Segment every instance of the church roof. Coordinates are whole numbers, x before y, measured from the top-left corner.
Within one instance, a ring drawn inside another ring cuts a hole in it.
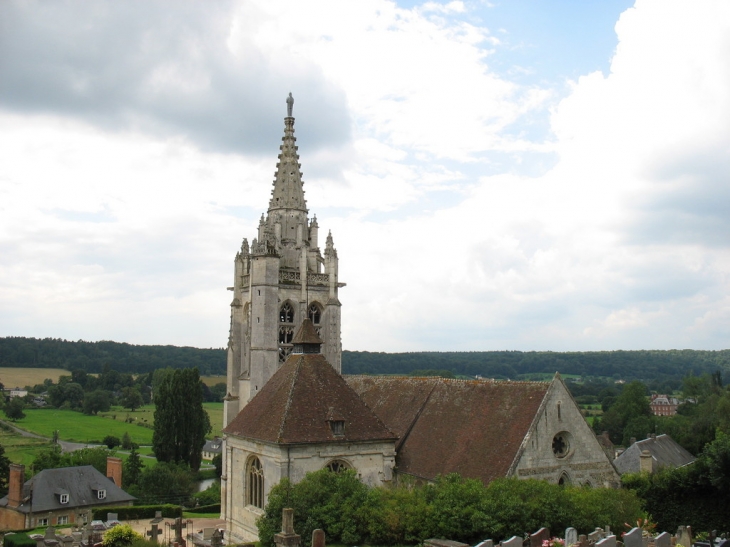
[[[295,335],[292,341],[293,344],[312,344],[321,345],[323,342],[317,333],[315,328],[312,322],[309,318],[305,318],[303,321],[301,326]]]
[[[252,439],[281,444],[341,442],[356,442],[382,440],[394,441],[396,437],[346,383],[321,354],[305,354],[291,354],[283,365],[223,431],[227,434]],[[331,426],[332,421],[344,421],[344,429],[341,434],[335,435]]]
[[[463,381],[438,378],[352,376],[347,378],[348,383],[387,426],[397,434],[399,439],[396,445],[398,472],[432,480],[438,475],[457,472],[465,477],[481,479],[485,484],[496,478],[506,476],[551,384],[540,382],[507,382],[476,380]]]

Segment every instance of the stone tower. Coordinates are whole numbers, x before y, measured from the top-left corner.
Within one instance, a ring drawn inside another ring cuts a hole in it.
[[[323,257],[319,245],[319,230],[316,215],[310,220],[304,195],[301,168],[294,134],[293,99],[290,93],[287,102],[287,116],[268,211],[261,216],[257,234],[250,246],[246,238],[235,258],[233,291],[227,361],[227,394],[224,405],[224,426],[229,424],[246,404],[265,384],[291,352],[293,337],[305,317],[311,320],[323,342],[322,353],[337,372],[341,372],[341,316],[338,289],[345,285],[338,282],[338,259],[331,234],[327,235]]]

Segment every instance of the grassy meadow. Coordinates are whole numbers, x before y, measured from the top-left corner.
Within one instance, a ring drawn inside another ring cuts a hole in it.
[[[132,441],[140,445],[151,445],[153,429],[136,424],[140,423],[154,425],[154,405],[146,405],[134,412],[115,406],[108,412],[101,413],[97,416],[88,416],[76,411],[51,409],[25,409],[26,417],[14,423],[17,427],[45,437],[52,437],[54,431],[58,429],[60,440],[84,443],[99,443],[108,435],[118,436],[121,440],[125,432],[129,433]],[[204,403],[204,408],[208,412],[213,430],[212,435],[222,435],[223,403]],[[133,419],[133,423],[126,422],[127,417]]]

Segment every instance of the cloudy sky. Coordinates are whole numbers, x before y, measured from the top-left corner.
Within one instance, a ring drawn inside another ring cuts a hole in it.
[[[456,0],[448,2],[409,0],[206,1],[4,1],[0,2],[0,335],[222,347],[227,341],[233,259],[243,237],[254,238],[258,217],[267,208],[289,91],[295,95],[296,131],[310,213],[316,213],[322,230],[332,230],[341,265],[344,349],[379,351],[512,349],[516,350],[717,349],[730,347],[730,8],[727,0]]]

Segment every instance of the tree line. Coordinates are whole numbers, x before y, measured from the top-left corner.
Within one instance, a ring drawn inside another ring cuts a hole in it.
[[[551,374],[557,371],[565,375],[578,375],[584,378],[601,378],[605,381],[619,379],[644,381],[653,389],[680,387],[683,378],[688,374],[700,375],[721,370],[726,377],[730,372],[730,350],[707,351],[701,350],[644,350],[638,351],[564,352],[535,351],[433,352],[388,353],[359,351],[343,351],[342,368],[344,374],[412,374],[418,371],[437,371],[466,376],[505,379],[534,379],[533,375]],[[202,375],[223,375],[226,371],[226,349],[204,349],[188,347],[135,345],[108,341],[93,342],[17,337],[0,337],[0,367],[27,367],[60,368],[100,374],[105,365],[122,373],[148,373],[160,368],[197,368]]]
[[[91,373],[100,373],[105,365],[122,373],[148,373],[161,368],[192,368],[197,367],[202,375],[224,375],[226,371],[226,350],[221,348],[201,349],[201,348],[153,345],[136,345],[109,341],[89,342],[81,340],[77,342],[50,338],[41,339],[22,337],[0,337],[0,367],[49,368],[62,368],[68,370],[81,370]]]

